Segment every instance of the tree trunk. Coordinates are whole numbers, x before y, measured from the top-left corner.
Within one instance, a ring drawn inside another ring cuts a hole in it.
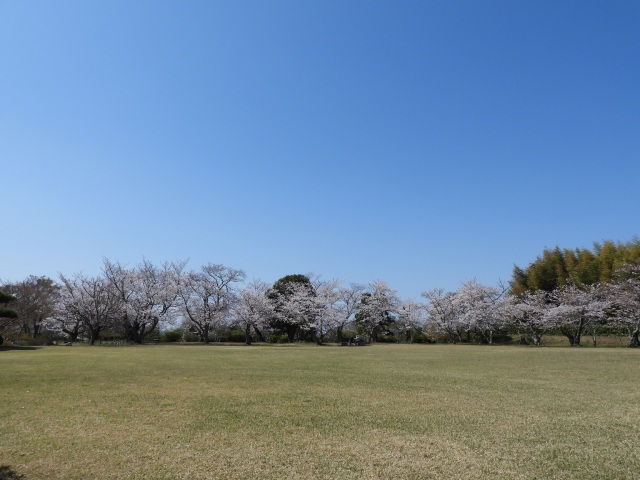
[[[90,339],[90,345],[95,345],[96,339],[98,341],[101,328],[100,327],[94,328],[93,327],[89,327]]]
[[[323,331],[323,324],[322,320],[321,320],[319,328],[315,331],[316,343],[318,345],[323,345],[324,336]]]
[[[32,338],[36,338],[40,335],[41,329],[41,325],[42,325],[41,321],[38,321],[34,323],[33,327],[33,331]]]
[[[580,346],[582,331],[585,325],[584,317],[581,317],[576,332],[574,339],[574,346]]]
[[[286,331],[289,343],[293,343],[295,341],[295,337],[297,330],[297,326],[295,325],[289,325],[286,327]]]
[[[128,326],[126,338],[130,341],[137,344],[142,344],[144,336],[145,330],[145,324],[136,321]]]
[[[261,331],[260,331],[256,325],[253,326],[253,327],[256,334],[257,334],[258,338],[259,341],[264,343],[266,340],[264,336]]]
[[[252,341],[250,332],[251,328],[251,324],[247,324],[245,330],[245,344],[247,345],[251,345]]]
[[[630,332],[629,337],[629,347],[632,348],[636,348],[640,347],[640,325],[638,325],[634,330]]]
[[[570,346],[574,346],[579,345],[579,336],[578,338],[578,342],[576,345],[576,339],[577,335],[573,332],[569,330],[561,329],[561,333],[569,340]]]
[[[77,342],[78,334],[79,336],[79,326],[75,326],[73,330],[65,329],[67,328],[62,328],[62,332],[66,334],[68,337],[69,341],[73,342]]]
[[[207,323],[203,328],[201,336],[201,341],[206,344],[208,344],[210,343],[209,334],[209,326]]]
[[[574,332],[570,326],[566,328],[561,328],[561,333],[568,338],[571,346],[580,346],[582,332],[584,325],[584,318],[580,318],[580,320]]]
[[[142,344],[146,333],[146,324],[143,323],[136,328],[136,334],[135,343],[138,344]]]

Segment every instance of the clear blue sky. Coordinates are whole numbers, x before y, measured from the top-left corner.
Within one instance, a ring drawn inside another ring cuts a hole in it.
[[[155,262],[188,258],[191,269],[212,262],[246,270],[247,276],[271,282],[287,274],[311,272],[350,283],[385,280],[403,296],[418,298],[421,291],[437,287],[453,289],[470,277],[489,284],[509,280],[514,263],[524,267],[547,247],[590,247],[595,240],[629,241],[640,232],[640,1],[364,1],[130,1],[0,0],[0,151],[3,202],[0,279],[14,281],[33,275],[98,274],[104,256],[135,266],[144,257]]]

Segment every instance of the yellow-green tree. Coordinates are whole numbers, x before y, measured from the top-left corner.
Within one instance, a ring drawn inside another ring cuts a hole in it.
[[[550,292],[567,285],[586,286],[598,283],[607,283],[611,281],[615,271],[625,264],[640,264],[640,239],[636,238],[626,243],[607,241],[600,243],[594,243],[593,249],[582,248],[570,249],[561,249],[557,246],[552,249],[547,249],[525,268],[514,266],[513,274],[511,282],[511,294],[520,295],[528,291],[536,291],[540,290]]]

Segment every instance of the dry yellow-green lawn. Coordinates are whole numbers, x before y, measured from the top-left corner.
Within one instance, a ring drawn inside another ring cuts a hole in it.
[[[440,479],[534,478],[625,479],[640,478],[640,388],[638,378],[640,351],[624,348],[554,348],[442,345],[378,345],[367,347],[308,346],[224,346],[157,345],[130,347],[53,346],[30,350],[0,350],[0,478],[45,479],[338,479],[347,478]]]

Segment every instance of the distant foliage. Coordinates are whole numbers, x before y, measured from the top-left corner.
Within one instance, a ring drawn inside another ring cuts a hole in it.
[[[550,292],[568,285],[584,286],[610,282],[613,278],[614,272],[626,264],[640,264],[640,239],[635,239],[626,243],[606,241],[601,244],[595,243],[593,249],[561,249],[557,246],[552,249],[545,249],[542,254],[525,269],[515,265],[510,285],[512,294],[520,295],[528,291],[536,291],[540,290]]]

